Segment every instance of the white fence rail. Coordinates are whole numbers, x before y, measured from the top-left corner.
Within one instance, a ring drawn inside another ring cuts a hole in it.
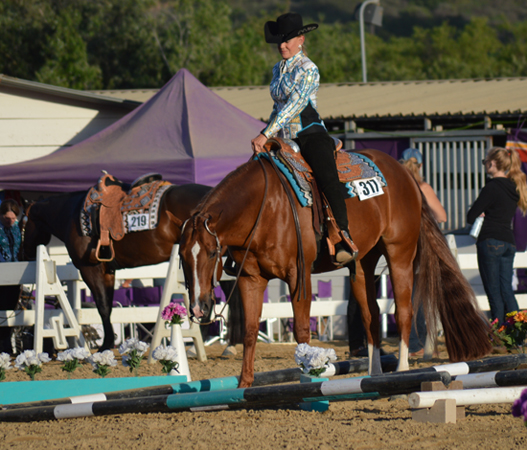
[[[5,318],[0,326],[36,326],[34,348],[41,351],[43,337],[53,337],[56,348],[66,348],[66,337],[72,337],[83,343],[79,325],[102,323],[96,308],[82,308],[80,291],[84,286],[79,273],[71,263],[58,265],[53,261],[43,247],[38,262],[2,263],[0,274],[0,285],[25,284],[35,284],[37,294],[35,310],[21,311],[0,311],[0,317]],[[116,271],[117,280],[137,279],[166,278],[161,303],[161,308],[167,305],[173,292],[182,294],[188,307],[188,299],[182,276],[178,267],[177,246],[174,246],[172,261],[156,265]],[[311,302],[311,317],[343,317],[347,316],[348,270],[342,269],[338,271],[312,276],[313,293],[316,293],[316,284],[318,280],[332,280],[333,289],[332,298]],[[488,300],[483,290],[479,276],[474,241],[470,236],[447,235],[447,240],[463,272],[473,287],[480,308],[485,311],[489,310]],[[159,345],[162,337],[170,335],[159,315],[160,307],[145,307],[114,308],[112,312],[112,323],[156,323],[152,345]],[[269,302],[263,305],[262,320],[294,317],[290,301],[280,301],[287,293],[286,284],[279,280],[273,280],[269,285]],[[393,298],[388,298],[386,286],[386,274],[380,264],[376,273],[381,276],[381,294],[378,300],[383,320],[382,325],[383,337],[387,336],[387,315],[394,313],[395,308]],[[191,326],[184,332],[184,336],[193,338],[200,359],[205,360],[206,356],[198,325]],[[58,298],[62,309],[49,310],[44,308],[44,298],[48,295],[53,295]],[[527,253],[516,253],[514,268],[527,268]],[[527,294],[516,294],[520,309],[527,309]],[[63,288],[62,283],[67,283],[67,295]]]
[[[85,346],[83,335],[80,326],[101,323],[101,318],[95,308],[81,308],[81,289],[85,286],[77,269],[70,263],[59,266],[52,260],[44,246],[38,246],[37,262],[2,263],[0,274],[0,285],[28,284],[35,285],[35,309],[22,311],[0,311],[0,317],[4,318],[0,326],[34,326],[34,349],[41,353],[43,346],[43,338],[49,337],[53,338],[55,348],[62,349],[69,347],[66,338],[71,337]],[[166,278],[160,307],[147,307],[113,308],[111,317],[112,323],[156,323],[152,344],[154,348],[161,343],[161,338],[170,336],[170,331],[164,327],[164,322],[160,316],[160,309],[169,304],[172,294],[177,293],[182,294],[187,308],[189,307],[187,293],[179,267],[178,246],[174,246],[170,262],[154,265],[116,271],[116,279],[120,280],[129,279]],[[187,328],[183,328],[183,337],[189,337],[193,339],[198,359],[207,360],[199,325],[189,324]],[[44,308],[46,296],[55,296],[59,301],[61,309],[48,310]],[[64,281],[67,286],[67,295],[63,285]]]

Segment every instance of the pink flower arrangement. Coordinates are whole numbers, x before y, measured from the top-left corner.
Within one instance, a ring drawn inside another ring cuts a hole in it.
[[[521,394],[520,398],[516,400],[513,404],[512,409],[512,415],[515,417],[523,417],[524,424],[527,428],[527,389],[524,389]]]
[[[163,309],[161,316],[165,320],[167,325],[172,325],[177,324],[181,325],[183,322],[183,317],[187,316],[187,311],[185,307],[180,304],[173,302],[171,302],[168,306]]]

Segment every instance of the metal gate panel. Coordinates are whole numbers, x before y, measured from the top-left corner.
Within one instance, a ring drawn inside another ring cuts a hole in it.
[[[485,170],[481,161],[485,158],[486,152],[492,145],[492,136],[479,137],[442,137],[434,138],[430,137],[412,138],[410,142],[412,147],[419,149],[423,156],[424,179],[431,185],[445,209],[447,216],[447,222],[441,225],[442,230],[454,230],[466,227],[466,213],[485,184]]]

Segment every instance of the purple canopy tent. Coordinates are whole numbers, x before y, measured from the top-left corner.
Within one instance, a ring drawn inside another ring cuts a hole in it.
[[[46,156],[29,161],[8,165],[0,166],[0,188],[27,191],[56,192],[69,192],[87,189],[95,184],[101,174],[101,170],[105,170],[125,182],[131,182],[143,174],[153,172],[161,173],[164,179],[176,184],[197,183],[214,186],[230,172],[250,158],[252,154],[250,142],[264,127],[264,123],[248,115],[227,102],[204,86],[187,69],[181,69],[156,95],[121,119],[95,135],[73,146],[60,149]]]

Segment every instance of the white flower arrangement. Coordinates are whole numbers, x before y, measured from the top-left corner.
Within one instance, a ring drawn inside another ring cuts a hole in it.
[[[31,379],[34,380],[36,374],[42,371],[41,364],[51,361],[48,354],[44,352],[37,355],[34,350],[26,350],[16,357],[15,363],[15,367],[26,372]]]
[[[7,353],[0,353],[0,381],[1,381],[5,380],[6,376],[6,370],[9,370],[13,368],[9,366],[12,364],[11,363],[10,359],[11,359],[10,355]]]
[[[57,360],[62,361],[64,364],[62,370],[67,372],[70,374],[79,367],[82,366],[80,362],[90,357],[91,353],[83,347],[77,347],[72,349],[68,349],[62,352],[57,355]]]
[[[328,349],[308,346],[308,344],[299,344],[295,351],[295,361],[302,369],[304,373],[314,376],[320,376],[329,366],[329,361],[336,361],[337,357],[334,349]]]
[[[150,346],[147,343],[140,341],[136,338],[130,338],[120,345],[119,352],[122,356],[122,363],[124,367],[129,367],[130,372],[135,371],[137,376],[137,371],[140,365],[144,355],[148,350]]]
[[[171,345],[167,346],[161,345],[154,349],[152,356],[153,358],[161,363],[162,367],[162,372],[168,375],[171,371],[175,369],[179,373],[177,369],[179,365],[178,360],[177,362],[178,356],[177,349]]]
[[[95,373],[103,378],[111,372],[109,368],[117,365],[113,351],[109,350],[104,350],[106,351],[96,353],[87,359],[92,365]]]

